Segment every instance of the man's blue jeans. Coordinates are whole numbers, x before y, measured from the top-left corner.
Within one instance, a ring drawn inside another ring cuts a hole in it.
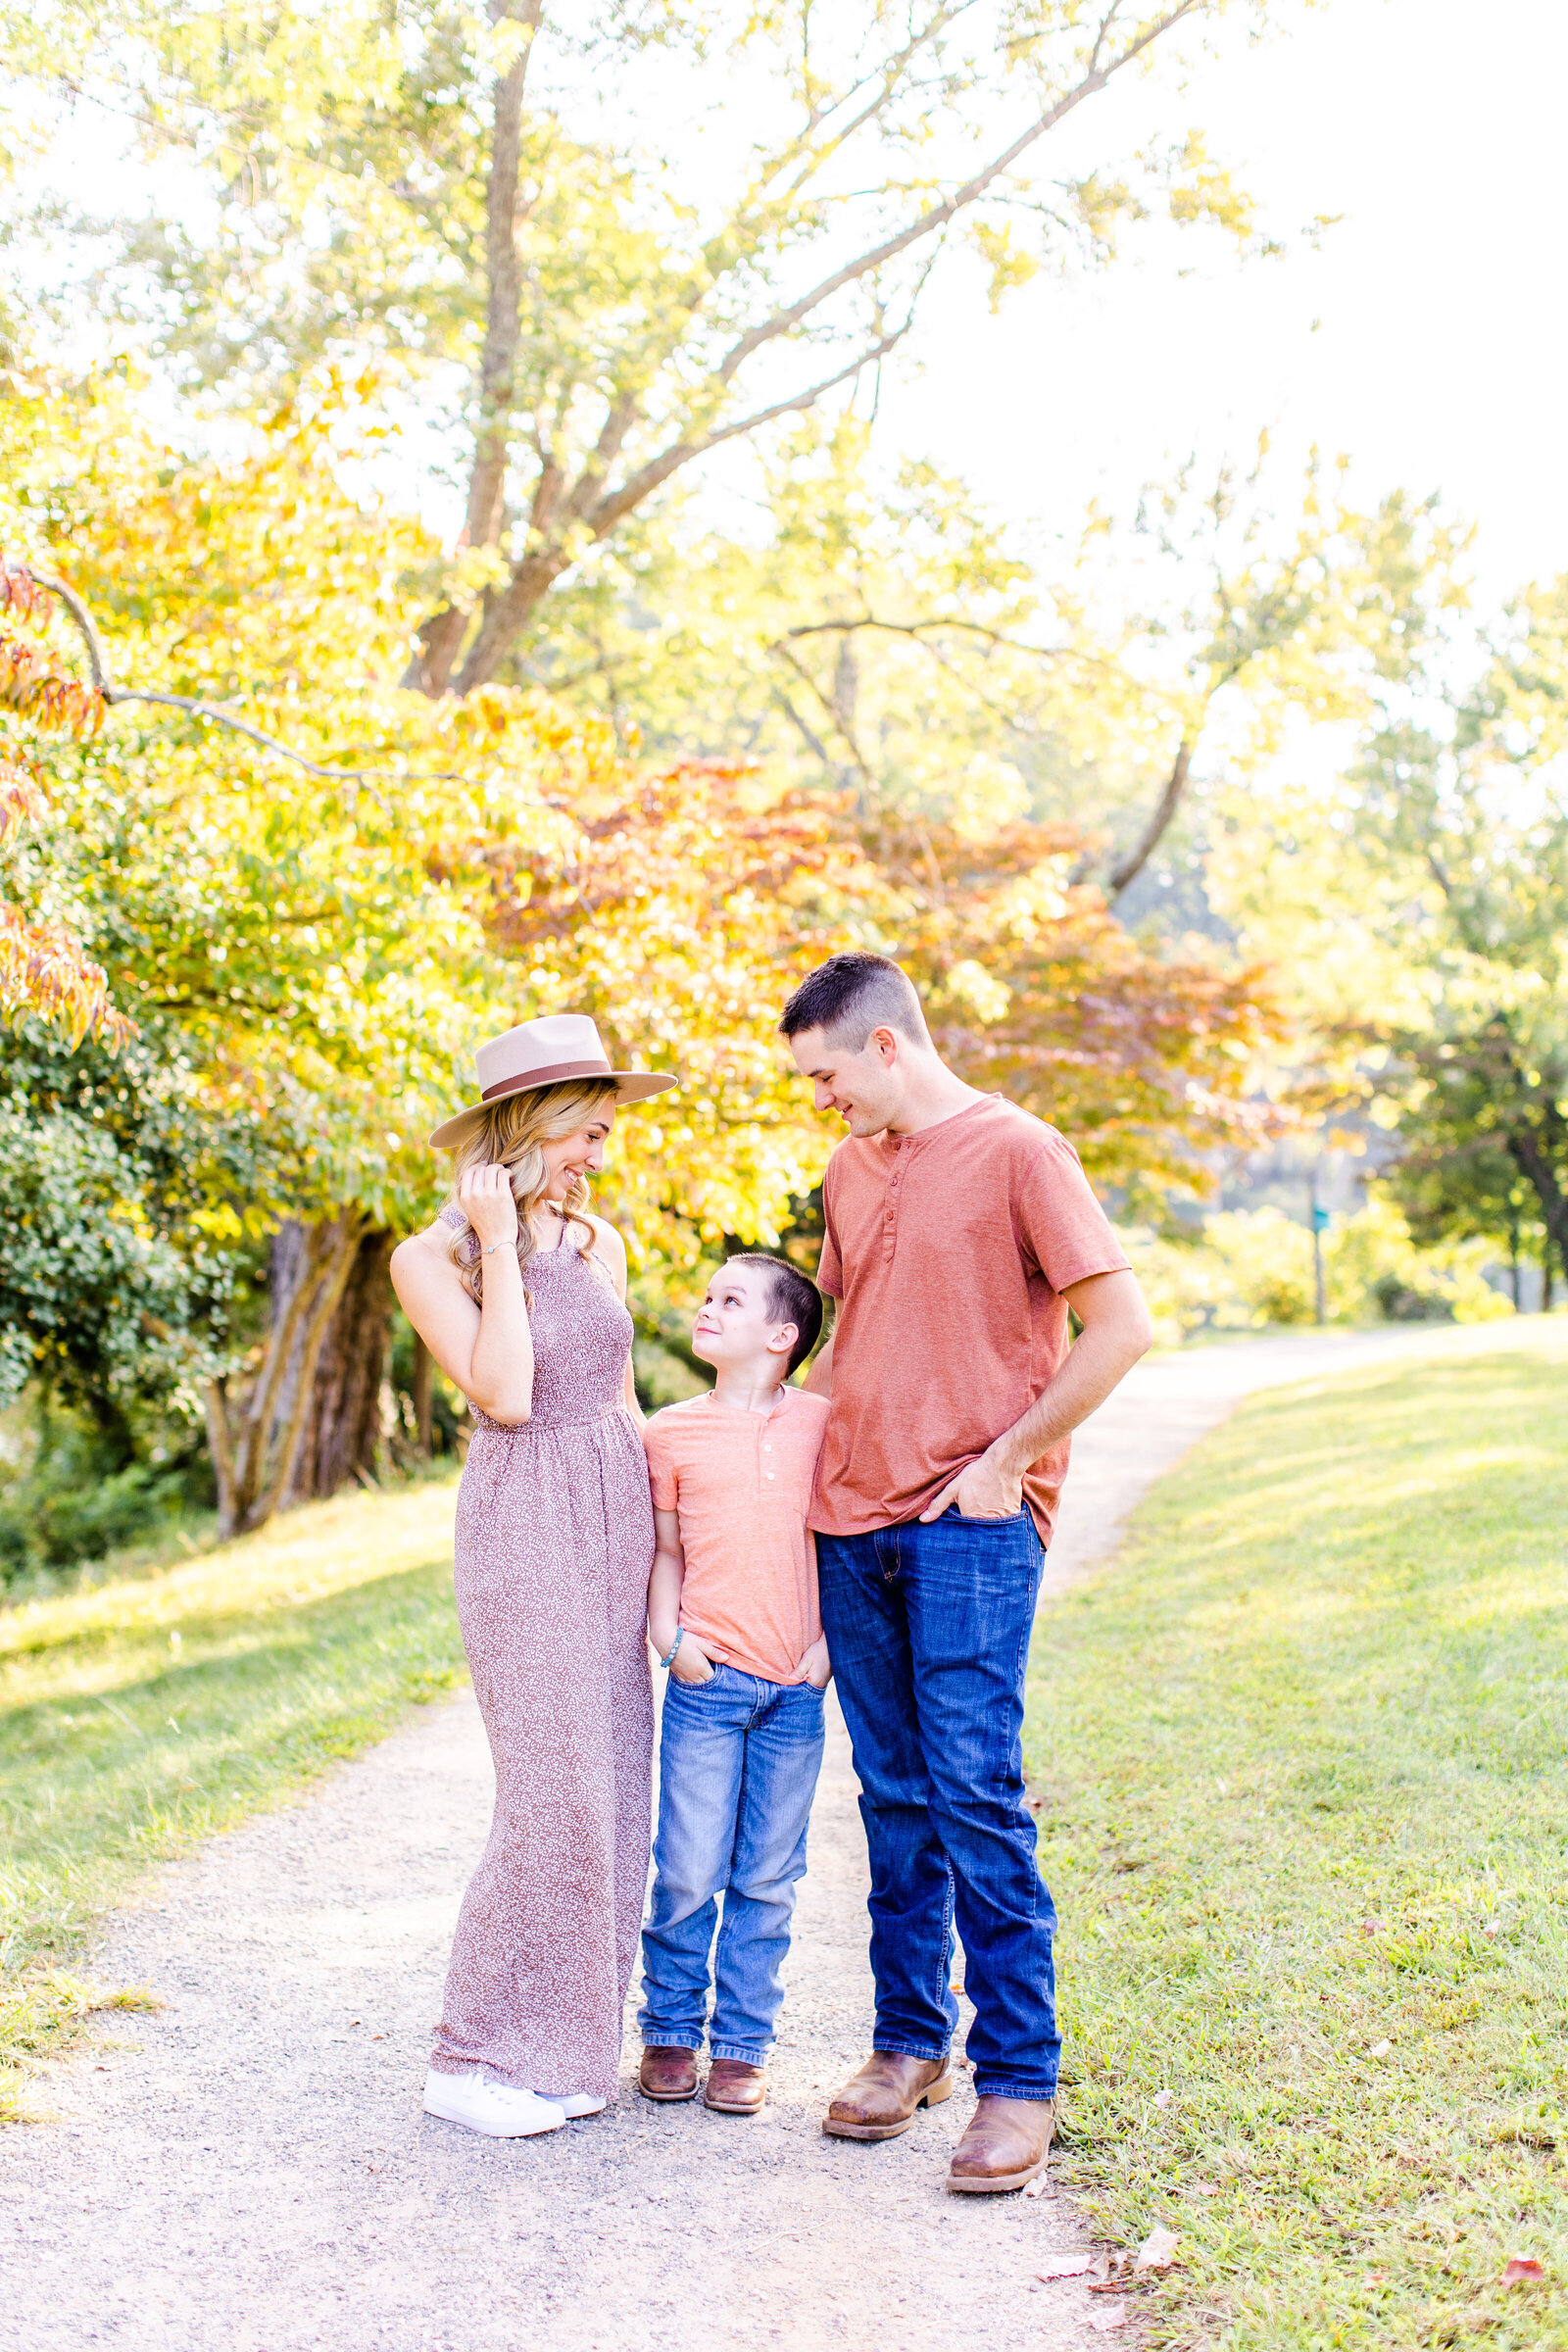
[[[660,1752],[660,1799],[653,1893],[642,1938],[644,1999],[639,2021],[645,2045],[699,2050],[709,2030],[712,2056],[762,2065],[772,2045],[798,1882],[805,1872],[808,1822],[824,1745],[823,1693],[809,1685],[779,1686],[718,1663],[711,1680],[695,1686],[670,1679],[664,1697]],[[708,2021],[709,1962],[721,1889],[724,1897],[713,1970],[711,2028]]]
[[[959,2013],[951,1986],[955,1912],[966,1958],[965,1984],[976,2013],[966,2043],[977,2092],[1043,2100],[1054,2096],[1060,2049],[1054,2008],[1054,1905],[1037,1868],[1035,1824],[1024,1808],[1021,1737],[1024,1671],[1045,1555],[1027,1510],[1004,1520],[964,1519],[952,1507],[933,1523],[908,1522],[851,1537],[816,1536],[822,1623],[853,1745],[870,1859],[871,1960],[876,1984],[875,2049],[934,2060],[946,2055]]]

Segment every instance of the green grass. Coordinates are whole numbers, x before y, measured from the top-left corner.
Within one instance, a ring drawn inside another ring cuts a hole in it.
[[[39,2058],[64,2047],[100,1997],[67,1971],[99,1918],[141,1870],[264,1806],[389,1729],[405,1706],[455,1687],[466,1673],[451,1593],[452,1483],[382,1494],[361,1494],[289,1513],[260,1533],[174,1569],[26,1603],[0,1614],[0,2113],[21,2112],[23,2079]]]
[[[1044,1824],[1042,1859],[1061,1911],[1060,1995],[1066,2045],[1062,2163],[1107,2240],[1132,2244],[1157,2222],[1178,2231],[1179,2263],[1142,2305],[1153,2342],[1257,2348],[1483,2344],[1501,2352],[1568,2347],[1568,1334],[1538,1330],[1531,1348],[1387,1367],[1254,1398],[1160,1486],[1116,1560],[1041,1621],[1030,1695],[1029,1749]],[[1545,2283],[1503,2286],[1511,2256],[1540,2260]]]

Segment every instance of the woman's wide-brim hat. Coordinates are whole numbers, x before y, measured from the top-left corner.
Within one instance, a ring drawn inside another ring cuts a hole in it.
[[[613,1086],[617,1103],[635,1103],[662,1093],[677,1084],[673,1074],[612,1069],[593,1020],[585,1015],[558,1014],[523,1023],[479,1047],[475,1059],[481,1099],[439,1126],[429,1139],[433,1147],[454,1148],[470,1134],[491,1104],[509,1097],[571,1081],[596,1081]]]

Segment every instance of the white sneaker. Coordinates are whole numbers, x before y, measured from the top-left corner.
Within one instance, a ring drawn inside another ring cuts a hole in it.
[[[553,2103],[561,2107],[568,2120],[576,2120],[596,2115],[604,2111],[608,2103],[606,2099],[579,2092],[549,2094]]]
[[[567,2113],[562,2103],[541,2098],[536,2092],[486,2080],[482,2068],[459,2075],[431,2070],[427,2073],[423,2098],[423,2111],[488,2136],[507,2137],[536,2135],[564,2127]]]

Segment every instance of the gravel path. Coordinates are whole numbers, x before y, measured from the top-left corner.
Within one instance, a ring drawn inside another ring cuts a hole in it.
[[[11,2339],[39,2352],[102,2343],[134,2352],[414,2352],[526,2347],[700,2352],[740,2344],[869,2352],[945,2352],[979,2335],[997,2352],[1087,2352],[1118,2306],[1072,2283],[1037,2284],[1046,2261],[1088,2248],[1063,2198],[953,2199],[940,2186],[947,2152],[972,2108],[968,2087],[896,2142],[872,2148],[821,2136],[822,2103],[869,2046],[863,1855],[846,1735],[836,1719],[815,1812],[770,2108],[755,2121],[649,2105],[628,2087],[617,2110],[540,2140],[490,2143],[419,2115],[418,2094],[457,1902],[486,1832],[491,1775],[477,1711],[467,1695],[430,1710],[291,1808],[260,1818],[156,1875],[139,1904],[115,1916],[95,1967],[108,1982],[151,1984],[168,2003],[54,2080],[55,2119],[0,2138],[0,2258]],[[1502,1331],[1242,1342],[1142,1366],[1080,1436],[1050,1582],[1057,1590],[1112,1544],[1120,1519],[1152,1479],[1250,1389],[1401,1352],[1497,1346]]]

